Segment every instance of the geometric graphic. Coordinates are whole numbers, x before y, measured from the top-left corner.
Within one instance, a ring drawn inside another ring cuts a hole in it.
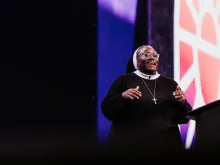
[[[209,103],[218,99],[220,99],[220,0],[175,0],[174,7],[174,79],[180,84],[181,88],[185,91],[187,99],[193,108],[194,109]],[[195,135],[195,121],[190,121],[189,123],[184,125],[180,125],[180,129],[186,149],[191,147]]]

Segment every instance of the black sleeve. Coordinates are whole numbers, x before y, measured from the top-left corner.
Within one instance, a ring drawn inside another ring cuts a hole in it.
[[[186,99],[184,103],[179,103],[178,106],[178,110],[179,114],[178,112],[177,123],[180,124],[187,124],[189,120],[189,119],[186,118],[186,117],[188,113],[188,112],[192,111],[192,107],[191,106]],[[177,81],[176,83],[176,87],[178,85]]]
[[[187,124],[189,120],[189,119],[186,118],[188,112],[192,111],[192,107],[191,106],[187,101],[187,99],[184,103],[179,105],[179,112],[180,110],[178,117],[177,123],[180,124]]]
[[[123,88],[123,76],[121,76],[115,80],[111,86],[107,94],[103,100],[101,104],[101,109],[103,114],[107,119],[112,120],[113,120],[117,117],[120,112],[125,106],[126,99],[122,98]]]

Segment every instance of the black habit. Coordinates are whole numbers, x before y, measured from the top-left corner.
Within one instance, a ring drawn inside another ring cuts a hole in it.
[[[152,80],[142,78],[134,73],[127,73],[119,77],[114,81],[102,103],[101,108],[104,116],[112,122],[112,124],[109,135],[109,144],[112,149],[119,150],[121,149],[126,150],[138,151],[142,150],[147,152],[160,151],[175,151],[179,149],[183,149],[183,146],[178,126],[178,124],[183,124],[189,122],[185,117],[187,112],[192,109],[190,105],[187,101],[183,104],[180,103],[174,98],[173,93],[178,85],[177,82],[170,78],[161,75],[157,78]],[[143,96],[139,99],[126,99],[122,98],[122,93],[130,88],[135,88],[139,85],[139,92],[140,90]],[[157,104],[154,103],[153,98],[144,82],[146,83],[152,93],[153,93],[156,80],[155,98],[157,99]]]

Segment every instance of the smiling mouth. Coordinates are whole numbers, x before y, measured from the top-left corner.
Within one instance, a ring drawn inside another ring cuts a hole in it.
[[[148,62],[147,65],[148,66],[152,67],[157,65],[156,64],[155,62]]]

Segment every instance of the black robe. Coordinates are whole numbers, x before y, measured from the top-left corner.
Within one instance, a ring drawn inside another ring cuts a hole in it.
[[[127,150],[137,151],[141,150],[149,152],[156,151],[175,151],[179,149],[183,149],[183,146],[178,126],[178,124],[186,124],[188,121],[185,117],[187,113],[192,109],[190,105],[187,101],[183,104],[180,103],[174,98],[173,93],[175,91],[178,84],[173,79],[160,75],[156,80],[156,94],[157,104],[154,104],[152,96],[142,80],[144,80],[153,94],[155,80],[151,80],[143,79],[134,73],[128,73],[119,77],[114,81],[102,103],[101,108],[104,116],[112,122],[112,124],[109,135],[109,144],[112,149],[118,150],[122,149]],[[139,99],[126,99],[122,98],[122,93],[130,88],[136,88],[138,85],[143,97]]]

